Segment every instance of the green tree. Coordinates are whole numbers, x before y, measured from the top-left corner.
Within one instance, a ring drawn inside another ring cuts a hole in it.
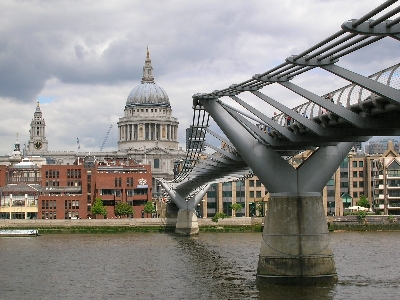
[[[128,217],[129,215],[133,215],[133,208],[128,203],[124,202],[119,202],[115,207],[114,211],[116,216],[124,216]]]
[[[148,214],[151,214],[156,212],[153,202],[149,201],[145,204],[143,211],[147,214],[148,217]]]
[[[212,216],[212,221],[217,223],[220,218],[223,219],[229,217],[223,212],[217,212],[214,216],[213,218]]]
[[[106,209],[103,205],[103,202],[101,198],[96,198],[91,208],[91,211],[93,215],[101,215],[105,216],[106,214]]]
[[[242,207],[243,208],[241,204],[239,203],[234,203],[230,205],[230,207],[235,213],[235,217],[236,215],[236,213],[241,211]]]
[[[260,202],[256,202],[256,208],[259,213],[259,216],[264,216],[264,206],[262,201],[258,201]]]
[[[355,204],[358,206],[359,206],[363,207],[368,208],[370,207],[369,202],[366,196],[362,194],[360,197],[360,200]]]

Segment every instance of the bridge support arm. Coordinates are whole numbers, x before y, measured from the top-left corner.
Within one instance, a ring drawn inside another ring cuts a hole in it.
[[[342,142],[335,146],[327,146],[318,148],[297,170],[298,184],[298,190],[299,194],[306,194],[310,192],[321,192],[340,164],[345,158],[353,146],[354,142]]]
[[[166,182],[160,181],[161,184],[170,196],[173,202],[176,203],[179,209],[178,213],[176,226],[175,233],[185,235],[191,235],[198,234],[199,230],[198,222],[196,214],[196,207],[198,203],[200,203],[210,186],[210,184],[205,185],[204,187],[199,190],[197,194],[193,195],[190,199],[185,199],[181,196],[169,186]]]
[[[200,99],[200,102],[205,108],[238,151],[246,162],[267,188],[271,192],[287,191],[296,192],[297,188],[296,172],[294,168],[290,165],[278,154],[272,149],[263,145],[251,135],[242,126],[238,126],[239,123],[214,99]],[[277,175],[277,170],[285,175],[284,179]]]

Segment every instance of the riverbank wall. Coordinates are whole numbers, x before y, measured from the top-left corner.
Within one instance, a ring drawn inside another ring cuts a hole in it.
[[[79,232],[86,233],[128,232],[147,232],[151,231],[168,232],[174,232],[177,218],[122,218],[120,219],[69,219],[65,220],[61,219],[50,220],[36,219],[28,220],[24,219],[0,220],[0,229],[37,229],[42,233],[77,233]],[[259,217],[239,217],[233,218],[219,219],[218,223],[212,221],[210,218],[198,219],[199,227],[200,231],[222,232],[226,231],[230,232],[235,231],[257,231],[261,232],[263,218]]]
[[[9,220],[5,219],[0,219],[0,229],[37,229],[42,233],[84,233],[139,232],[174,232],[177,218],[123,218],[121,219],[86,219],[66,220],[60,219],[52,220],[32,219],[34,220],[16,219]],[[400,216],[368,216],[361,218],[355,215],[345,216],[327,217],[327,223],[330,231],[387,231],[400,230]],[[264,224],[262,217],[237,217],[233,218],[218,219],[218,222],[213,222],[211,218],[198,218],[200,232],[261,232]]]
[[[400,230],[400,216],[386,215],[367,215],[361,218],[357,215],[348,215],[346,216],[327,217],[327,221],[328,225],[330,231],[341,231],[345,230],[350,231],[389,231]]]

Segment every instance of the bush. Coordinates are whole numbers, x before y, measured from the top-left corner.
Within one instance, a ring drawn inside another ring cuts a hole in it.
[[[359,211],[357,215],[358,217],[358,219],[364,219],[366,215],[366,212],[364,211]]]
[[[229,217],[223,212],[218,212],[212,217],[212,221],[215,222],[219,222],[217,221],[221,218],[222,219]]]

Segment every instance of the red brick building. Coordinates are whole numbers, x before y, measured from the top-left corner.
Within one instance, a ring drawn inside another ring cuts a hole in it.
[[[35,165],[18,170],[14,167],[0,166],[0,195],[2,205],[0,212],[2,218],[17,218],[15,212],[15,197],[21,193],[21,185],[34,184],[37,191],[34,201],[37,210],[37,219],[69,219],[94,217],[91,214],[91,206],[96,198],[101,198],[106,209],[108,218],[115,218],[114,209],[115,205],[120,202],[126,202],[133,207],[133,218],[141,218],[143,209],[146,202],[151,201],[152,185],[151,165],[139,165],[131,160],[122,160],[114,159],[107,162],[97,163],[94,158],[89,156],[73,165],[42,165],[40,169]],[[20,212],[18,218],[23,218],[26,205],[16,210]]]
[[[130,165],[119,164],[114,165],[97,165],[95,172],[92,172],[91,185],[92,202],[96,198],[101,198],[107,210],[107,218],[114,217],[114,207],[117,203],[122,202],[128,203],[133,207],[134,217],[138,218],[142,217],[142,211],[146,202],[152,200],[151,183],[152,185],[152,175],[150,169],[150,165]],[[88,179],[88,184],[91,184]]]
[[[39,198],[38,218],[46,219],[47,218],[67,219],[74,218],[84,218],[93,217],[91,213],[91,206],[96,198],[101,198],[106,209],[107,213],[106,218],[115,218],[114,209],[116,204],[120,202],[129,203],[133,208],[133,217],[138,218],[142,217],[142,211],[146,202],[151,200],[151,181],[152,175],[150,169],[150,165],[136,165],[134,161],[118,160],[118,159],[107,162],[99,163],[95,162],[90,156],[84,160],[83,164],[71,165],[46,165],[42,166],[42,194]]]

